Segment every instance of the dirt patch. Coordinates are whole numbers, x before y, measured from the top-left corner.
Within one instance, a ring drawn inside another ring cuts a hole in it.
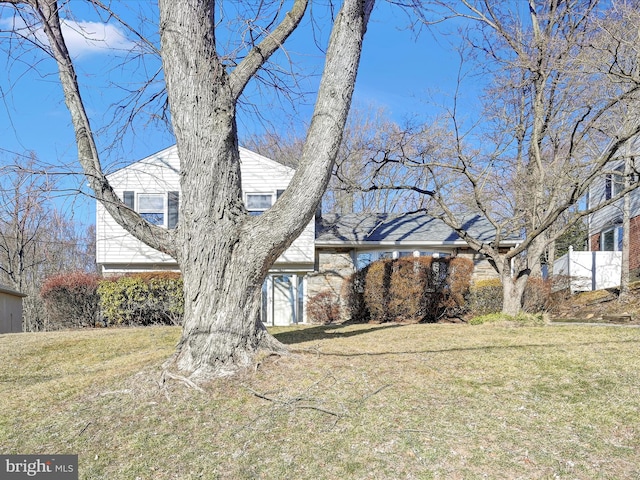
[[[590,322],[596,322],[630,324],[640,324],[640,282],[635,282],[631,287],[631,293],[627,301],[619,301],[619,289],[610,289],[579,293],[572,295],[559,295],[555,303],[555,307],[551,313],[551,318],[556,321],[569,320],[582,320]]]

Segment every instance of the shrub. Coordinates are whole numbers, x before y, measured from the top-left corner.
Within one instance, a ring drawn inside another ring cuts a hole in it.
[[[483,315],[500,312],[502,309],[502,302],[503,292],[502,285],[499,279],[477,281],[471,288],[468,298],[468,309],[474,315]],[[552,307],[551,282],[540,278],[529,278],[523,296],[523,311],[531,313],[535,313],[547,311]]]
[[[365,269],[356,273],[347,279],[344,289],[344,295],[351,320],[356,321],[374,320],[379,322],[396,321],[407,321],[432,322],[438,320],[441,316],[450,314],[462,309],[473,269],[473,264],[471,260],[460,258],[405,257],[400,259],[374,262]]]
[[[447,296],[445,300],[445,306],[450,314],[460,313],[466,306],[467,299],[469,292],[474,268],[474,264],[471,259],[459,257],[454,257],[449,260],[447,278]]]
[[[160,272],[131,275],[112,279],[105,279],[100,282],[98,289],[100,300],[101,311],[105,321],[113,324],[122,325],[179,324],[182,320],[184,312],[183,283],[179,274],[171,272]]]
[[[312,323],[321,324],[329,324],[337,322],[341,319],[341,313],[342,311],[339,299],[331,292],[325,291],[317,294],[310,298],[307,303],[307,313],[308,317]]]
[[[526,312],[535,313],[547,311],[551,308],[552,302],[551,288],[552,284],[550,280],[545,280],[541,278],[529,278],[523,296],[523,310]]]
[[[369,266],[367,266],[352,274],[344,280],[342,290],[342,296],[348,318],[352,321],[357,322],[368,322],[370,319],[370,314],[367,308],[364,298],[365,281]]]
[[[99,299],[97,291],[98,285],[98,276],[81,272],[74,272],[54,276],[47,279],[44,283],[40,293],[40,297],[44,300],[49,329],[95,326],[99,309]]]
[[[473,315],[485,315],[500,312],[502,309],[502,303],[503,291],[500,279],[489,279],[475,282],[469,289],[468,299],[467,303],[468,309]]]
[[[390,289],[392,265],[392,260],[386,259],[370,263],[365,279],[364,290],[363,295],[365,304],[369,313],[371,320],[383,322],[389,321],[390,317],[389,307],[390,297]]]

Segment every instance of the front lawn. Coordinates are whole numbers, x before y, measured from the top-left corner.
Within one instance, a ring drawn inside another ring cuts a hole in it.
[[[218,380],[197,391],[170,377],[161,382],[160,365],[172,352],[180,330],[166,327],[0,335],[0,454],[79,453],[80,479],[341,479],[606,478],[640,478],[640,329],[632,327],[568,326],[514,326],[492,325],[366,325],[280,328],[272,331],[293,350],[291,356],[262,358],[256,369],[236,378]]]

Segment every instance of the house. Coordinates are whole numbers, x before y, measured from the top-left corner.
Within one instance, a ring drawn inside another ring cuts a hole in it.
[[[612,204],[606,206],[588,216],[588,243],[590,251],[599,251],[618,252],[622,250],[623,218],[623,200],[621,199]],[[608,173],[595,181],[589,190],[588,201],[588,209],[596,206],[620,194],[624,187],[624,165],[622,159],[613,165],[613,171],[618,173]],[[629,193],[630,205],[630,270],[640,270],[640,190],[636,189]]]
[[[582,252],[571,249],[568,253],[554,262],[554,274],[567,276],[571,279],[569,284],[572,291],[584,291],[616,287],[620,285],[623,230],[623,198],[596,211],[588,216],[588,251]],[[586,201],[586,208],[593,208],[619,195],[624,190],[624,161],[620,160],[612,164],[610,172],[595,180],[589,189]],[[637,277],[640,272],[640,190],[635,189],[628,194],[630,202],[630,228],[629,267],[632,277]],[[633,171],[637,172],[640,165],[637,161]]]
[[[315,245],[316,265],[314,272],[310,273],[307,278],[309,299],[324,290],[331,290],[337,295],[341,294],[342,283],[345,278],[357,270],[376,260],[387,258],[430,256],[459,256],[471,259],[474,263],[473,281],[497,277],[496,272],[485,257],[477,253],[449,227],[442,221],[422,213],[415,213],[395,215],[385,214],[358,214],[338,215],[325,215],[317,220]],[[471,216],[464,221],[465,228],[475,237],[487,242],[493,241],[494,229],[488,222],[479,216]],[[515,246],[520,240],[516,238],[508,238],[501,243],[504,248]]]
[[[173,228],[177,225],[180,198],[179,177],[180,166],[176,146],[172,146],[108,175],[111,185],[126,205],[140,213],[144,219],[166,228]],[[304,280],[306,275],[314,269],[314,247],[315,223],[313,219],[302,233],[276,261],[271,268],[263,289],[263,322],[272,325],[287,325],[304,321]],[[146,245],[121,228],[98,201],[96,209],[96,260],[104,276],[128,273],[166,270],[177,271],[178,266],[174,259]],[[284,191],[292,178],[294,170],[249,150],[240,147],[242,188],[245,204],[250,213],[256,215],[268,209]]]
[[[262,320],[269,325],[284,325],[306,322],[306,301],[321,291],[332,290],[339,294],[343,279],[358,268],[379,258],[428,255],[463,255],[473,259],[476,265],[474,276],[480,278],[497,275],[487,261],[473,252],[463,240],[441,221],[422,214],[410,214],[397,216],[352,214],[339,217],[326,215],[314,218],[292,245],[279,257],[270,270],[263,286],[262,305]],[[179,188],[179,163],[177,148],[173,146],[108,175],[109,180],[115,191],[129,207],[137,211],[147,220],[168,229],[177,226],[180,197]],[[117,224],[98,202],[96,232],[97,260],[103,275],[165,270],[178,270],[178,266],[172,258],[149,247],[136,239]],[[269,208],[286,188],[295,170],[240,147],[242,188],[245,204],[251,214],[259,214]],[[478,217],[470,217],[466,226],[488,242],[493,238],[492,228]],[[517,244],[517,238],[504,241],[505,248]]]
[[[7,333],[15,333],[23,331],[22,319],[23,309],[23,298],[28,296],[27,295],[12,289],[4,286],[0,286],[0,334]]]

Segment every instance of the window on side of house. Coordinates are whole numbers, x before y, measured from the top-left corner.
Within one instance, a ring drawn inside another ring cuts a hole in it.
[[[620,167],[616,168],[616,173],[610,173],[606,175],[605,180],[605,200],[609,200],[622,192],[624,188],[624,167]]]
[[[155,225],[161,226],[165,225],[165,194],[152,194],[142,193],[138,195],[138,212],[142,218]]]
[[[273,194],[269,193],[246,193],[246,207],[250,215],[259,215],[271,207],[273,203]]]
[[[622,251],[622,236],[623,238],[622,226],[616,226],[601,232],[600,241],[600,251]]]

